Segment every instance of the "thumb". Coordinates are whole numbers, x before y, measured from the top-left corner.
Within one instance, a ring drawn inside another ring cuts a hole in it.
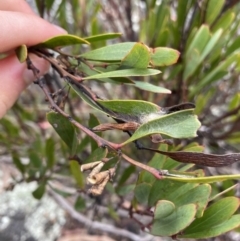
[[[16,56],[17,55],[11,55],[1,60],[0,61],[0,70],[1,68],[0,75],[0,118],[2,118],[9,108],[11,108],[14,103],[17,99],[22,91],[35,79],[35,75],[34,77],[32,70],[27,69],[27,63],[20,63]],[[48,71],[50,66],[48,62],[45,60],[36,56],[37,55],[30,54],[29,56],[33,64],[39,71],[38,76],[42,76]]]

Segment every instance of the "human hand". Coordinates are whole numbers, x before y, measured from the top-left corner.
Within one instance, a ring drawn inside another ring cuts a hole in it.
[[[13,104],[21,93],[26,87],[29,84],[35,79],[31,70],[28,70],[26,63],[20,63],[15,54],[14,49],[23,44],[29,46],[34,45],[54,36],[62,34],[66,34],[66,31],[38,17],[24,0],[9,0],[5,1],[0,1],[0,54],[5,53],[9,55],[5,58],[0,60],[0,119]],[[34,65],[40,70],[39,76],[45,74],[49,68],[49,64],[44,60],[32,54],[30,57]]]

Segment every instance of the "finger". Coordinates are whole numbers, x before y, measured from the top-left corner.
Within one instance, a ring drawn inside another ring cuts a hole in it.
[[[23,12],[24,13],[34,14],[33,10],[30,7],[24,0],[9,0],[5,1],[1,0],[0,3],[0,10],[7,11]]]
[[[6,52],[23,44],[29,46],[37,44],[45,40],[54,36],[62,34],[66,34],[66,31],[42,19],[37,16],[31,14],[27,14],[16,12],[0,11],[0,24],[1,22],[0,29],[0,53]]]
[[[18,60],[15,55],[11,55],[4,59],[5,60],[0,60],[0,70],[1,68],[0,75],[0,119],[7,111],[12,106],[19,96],[22,91],[26,88],[29,83],[35,79],[34,75],[33,75],[32,71],[27,69],[26,63],[20,64]],[[38,77],[44,74],[49,70],[49,65],[44,59],[40,58],[35,55],[29,54],[30,58],[36,68],[40,71]]]

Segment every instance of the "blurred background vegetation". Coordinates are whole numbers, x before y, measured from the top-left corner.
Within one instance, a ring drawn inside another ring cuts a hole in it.
[[[109,99],[132,99],[147,100],[165,107],[188,101],[196,103],[196,112],[202,124],[195,141],[204,146],[207,153],[221,154],[235,152],[240,152],[240,81],[239,77],[240,65],[240,3],[236,0],[129,0],[122,1],[112,0],[107,1],[101,0],[40,0],[32,1],[28,0],[29,4],[33,7],[40,16],[66,29],[69,33],[83,37],[111,32],[119,32],[123,35],[118,39],[93,43],[90,48],[95,49],[115,42],[139,41],[153,48],[161,46],[170,47],[176,49],[181,53],[179,61],[175,65],[161,68],[162,74],[140,79],[168,88],[173,92],[169,95],[155,94],[126,86],[114,85],[109,83],[91,82],[91,88]],[[129,183],[136,178],[135,167],[124,164],[122,168],[129,170],[117,175],[119,191],[114,190],[113,185],[109,184],[107,189],[101,197],[91,199],[85,192],[77,192],[75,180],[72,178],[68,163],[69,153],[65,145],[54,132],[46,120],[45,115],[49,108],[37,86],[32,85],[24,92],[19,100],[4,118],[0,120],[0,157],[3,162],[10,157],[22,175],[14,176],[13,188],[17,183],[38,181],[38,188],[33,192],[34,198],[41,198],[48,187],[66,197],[70,197],[75,209],[82,212],[87,216],[92,207],[90,203],[95,203],[108,209],[108,215],[96,214],[98,220],[111,217],[115,225],[120,225],[116,206],[124,200],[129,200],[127,195],[131,196],[132,187],[130,184],[124,189],[119,188],[123,183]],[[69,110],[83,123],[91,125],[96,122],[95,112],[83,103],[79,99],[74,93],[70,93]],[[78,147],[78,157],[80,161],[84,161],[96,146],[89,138],[81,134],[81,141]],[[240,173],[240,164],[236,163],[229,167],[221,168],[204,168],[207,174]],[[135,146],[130,146],[128,152],[146,162],[152,157],[149,153],[136,152]],[[215,185],[216,190],[223,190],[235,184],[232,180]],[[76,54],[88,51],[89,47],[79,46],[67,50]],[[53,88],[59,88],[60,84],[52,71],[48,76],[54,79]],[[230,234],[225,236],[222,240],[236,240]],[[113,140],[119,140],[119,133],[108,137]],[[240,195],[240,190],[232,191],[231,195]],[[182,146],[188,145],[188,141],[180,141]]]

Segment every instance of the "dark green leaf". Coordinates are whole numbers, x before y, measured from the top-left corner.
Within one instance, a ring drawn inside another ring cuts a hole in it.
[[[40,172],[40,168],[41,168],[43,163],[42,162],[42,161],[38,155],[34,150],[30,150],[29,152],[29,156],[30,162],[37,170],[38,168]]]
[[[37,188],[36,190],[32,192],[33,197],[39,200],[41,199],[45,192],[46,186],[46,182],[42,182]]]
[[[77,147],[77,138],[74,126],[71,123],[68,119],[60,114],[50,111],[52,112],[47,113],[47,119],[61,138],[67,145],[71,151],[71,154],[74,155]]]
[[[129,167],[125,169],[122,173],[119,182],[118,180],[118,184],[119,186],[124,184],[128,179],[131,175],[131,174],[135,172],[136,168],[134,165],[130,165]]]
[[[89,128],[92,128],[100,124],[100,123],[96,116],[92,114],[90,114],[89,123]],[[95,140],[91,139],[91,150],[93,151],[98,148],[98,146]],[[96,134],[100,135],[98,136],[101,136],[101,132],[100,132]]]
[[[55,161],[55,144],[53,139],[52,138],[48,138],[50,139],[47,139],[45,148],[45,152],[47,163],[48,168],[53,168]]]
[[[80,170],[80,167],[77,161],[73,160],[70,161],[70,166],[71,172],[75,179],[78,186],[82,189],[84,188],[84,178],[83,174]]]
[[[13,152],[12,154],[12,158],[15,165],[19,171],[23,174],[25,173],[25,165],[23,165],[18,155],[18,154]]]
[[[82,212],[80,211],[85,211],[86,207],[86,204],[85,199],[84,199],[80,196],[79,195],[75,203],[74,207],[77,211]]]

